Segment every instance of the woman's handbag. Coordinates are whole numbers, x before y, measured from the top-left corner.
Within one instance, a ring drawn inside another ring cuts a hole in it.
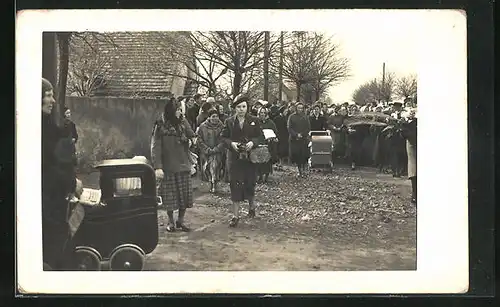
[[[271,159],[271,155],[269,149],[267,145],[259,145],[259,146],[251,150],[249,156],[251,162],[257,164],[266,163]]]

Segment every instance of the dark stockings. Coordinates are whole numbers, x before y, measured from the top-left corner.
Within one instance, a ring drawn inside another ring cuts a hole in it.
[[[183,224],[184,223],[184,219],[186,211],[185,209],[179,209],[178,222],[179,224]]]

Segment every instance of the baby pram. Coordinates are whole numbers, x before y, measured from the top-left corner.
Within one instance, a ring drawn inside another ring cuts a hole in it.
[[[329,131],[310,131],[311,140],[309,145],[311,154],[310,158],[309,165],[311,169],[326,169],[331,172],[332,168],[331,159],[332,146],[333,142]]]

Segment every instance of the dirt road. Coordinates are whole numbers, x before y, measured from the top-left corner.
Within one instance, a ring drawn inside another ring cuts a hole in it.
[[[228,227],[229,201],[229,187],[223,183],[216,195],[209,194],[207,184],[201,183],[197,189],[194,208],[188,211],[186,219],[193,231],[189,233],[169,233],[165,231],[166,213],[163,209],[159,211],[160,239],[157,249],[148,256],[145,270],[416,270],[416,210],[409,202],[410,187],[407,179],[393,179],[390,175],[379,174],[370,169],[351,171],[347,169],[336,169],[333,174],[311,174],[309,178],[300,180],[296,178],[293,170],[288,169],[284,172],[275,172],[272,178],[273,182],[267,186],[260,185],[257,190],[258,217],[254,219],[243,218],[238,227],[234,229]]]

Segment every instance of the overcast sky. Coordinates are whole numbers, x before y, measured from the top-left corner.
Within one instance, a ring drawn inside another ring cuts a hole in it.
[[[414,22],[418,14],[386,12],[382,11],[366,13],[359,11],[355,14],[339,14],[335,20],[330,22],[332,30],[324,33],[330,36],[341,45],[342,56],[350,58],[352,78],[329,89],[329,95],[334,102],[350,101],[354,90],[361,84],[373,78],[382,76],[382,64],[386,62],[386,72],[393,72],[398,75],[417,74],[418,46],[417,32],[420,22]]]

